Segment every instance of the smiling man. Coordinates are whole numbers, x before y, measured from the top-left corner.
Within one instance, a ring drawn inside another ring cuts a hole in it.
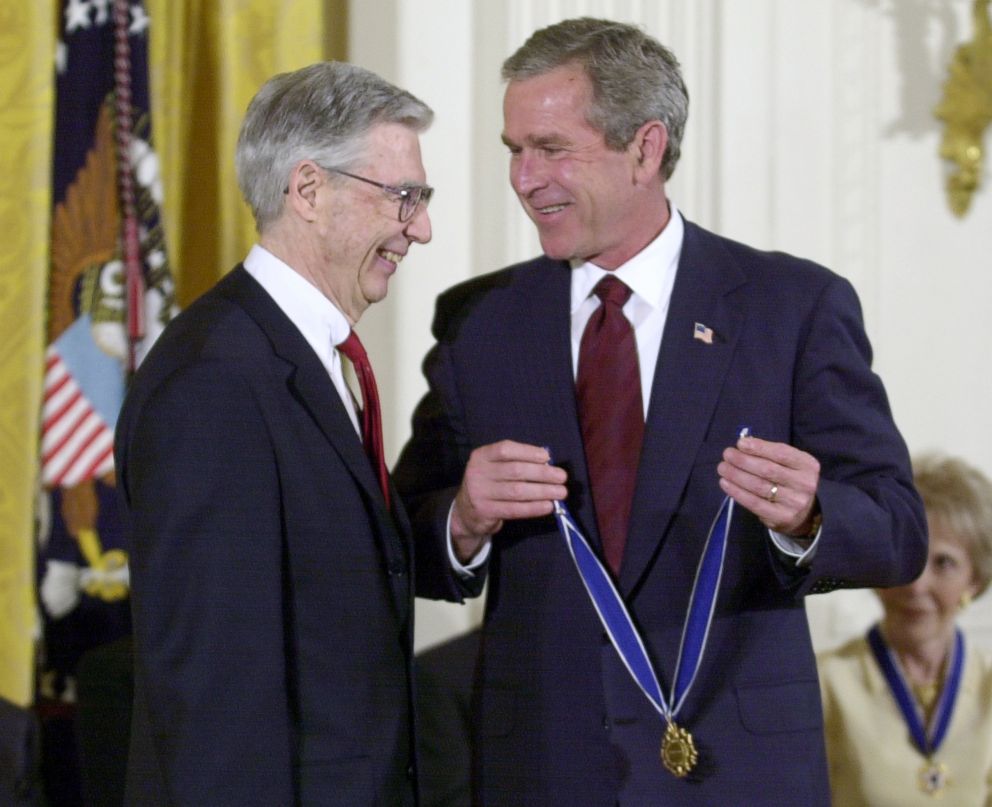
[[[429,199],[418,139],[433,117],[427,105],[366,70],[342,63],[322,63],[272,78],[250,102],[235,154],[239,184],[256,220],[260,243],[221,282],[170,324],[132,382],[117,430],[117,472],[131,544],[136,689],[128,780],[129,803],[145,805],[407,805],[415,803],[411,692],[413,558],[415,553],[404,509],[392,491],[382,455],[381,419],[371,369],[353,329],[369,305],[382,300],[409,247],[430,241]],[[417,543],[418,593],[455,599],[476,591],[453,572],[442,539]],[[342,371],[353,360],[360,385],[361,407]]]
[[[818,684],[802,597],[839,586],[889,586],[912,580],[926,560],[926,519],[912,483],[906,447],[892,420],[850,283],[823,267],[784,254],[759,251],[710,233],[682,217],[665,188],[678,160],[689,100],[673,53],[635,26],[583,17],[540,29],[505,62],[504,128],[511,185],[538,232],[544,256],[459,285],[439,297],[433,329],[437,342],[424,364],[430,386],[394,475],[420,534],[447,534],[471,566],[489,553],[488,595],[478,670],[474,747],[477,802],[485,805],[598,807],[680,805],[827,805],[829,800]],[[602,564],[579,574],[550,514],[563,499]],[[708,534],[728,495],[736,506],[716,563],[701,564]],[[631,623],[623,623],[605,580],[627,607]],[[612,613],[608,634],[597,613]]]

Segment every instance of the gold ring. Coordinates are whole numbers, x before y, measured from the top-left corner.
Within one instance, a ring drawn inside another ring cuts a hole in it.
[[[770,503],[775,503],[779,489],[778,484],[772,484],[768,494],[767,498]]]

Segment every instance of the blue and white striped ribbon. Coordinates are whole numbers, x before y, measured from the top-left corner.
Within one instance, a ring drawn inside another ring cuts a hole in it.
[[[950,723],[959,690],[964,667],[965,649],[963,635],[959,629],[955,629],[955,639],[948,664],[948,671],[943,688],[935,707],[929,726],[925,726],[909,687],[877,623],[868,633],[867,641],[906,722],[914,742],[925,757],[930,758],[937,751],[945,737]]]
[[[734,502],[726,496],[711,526],[697,570],[683,631],[675,673],[669,699],[665,697],[642,639],[609,573],[575,523],[563,501],[555,502],[555,517],[585,587],[610,640],[631,676],[654,707],[668,723],[673,722],[694,682],[703,658],[721,579]]]

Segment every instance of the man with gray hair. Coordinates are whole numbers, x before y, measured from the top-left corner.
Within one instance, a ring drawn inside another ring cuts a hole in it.
[[[827,805],[829,797],[817,677],[803,605],[804,595],[842,586],[892,586],[912,580],[926,559],[926,525],[905,446],[892,420],[882,384],[870,369],[871,352],[850,283],[809,261],[753,249],[717,236],[684,219],[665,191],[678,159],[689,101],[676,58],[664,46],[634,26],[583,17],[538,30],[505,64],[504,129],[511,185],[537,229],[545,256],[462,284],[439,297],[433,329],[437,342],[424,363],[430,390],[414,416],[414,434],[394,472],[418,532],[448,535],[464,552],[475,542],[471,565],[489,554],[488,598],[481,642],[474,745],[477,801],[485,805],[597,807],[679,805]]]
[[[116,465],[130,543],[136,680],[127,801],[142,805],[408,805],[416,803],[411,690],[413,568],[417,556],[417,592],[456,600],[473,591],[454,574],[443,541],[412,543],[407,517],[385,470],[378,399],[370,366],[353,328],[369,305],[381,300],[408,249],[432,237],[418,135],[432,122],[426,104],[363,68],[341,63],[322,63],[272,78],[253,98],[243,122],[236,155],[238,181],[256,220],[259,239],[243,262],[170,324],[134,378],[117,425]],[[362,399],[360,407],[342,372],[347,361],[354,362]]]

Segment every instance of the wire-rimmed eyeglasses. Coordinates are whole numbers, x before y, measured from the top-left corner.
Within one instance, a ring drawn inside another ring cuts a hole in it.
[[[398,216],[400,222],[407,222],[413,217],[418,207],[422,203],[425,207],[429,204],[434,192],[433,188],[425,185],[409,184],[398,186],[394,186],[364,177],[335,168],[325,168],[325,170],[345,176],[378,187],[400,201]]]

